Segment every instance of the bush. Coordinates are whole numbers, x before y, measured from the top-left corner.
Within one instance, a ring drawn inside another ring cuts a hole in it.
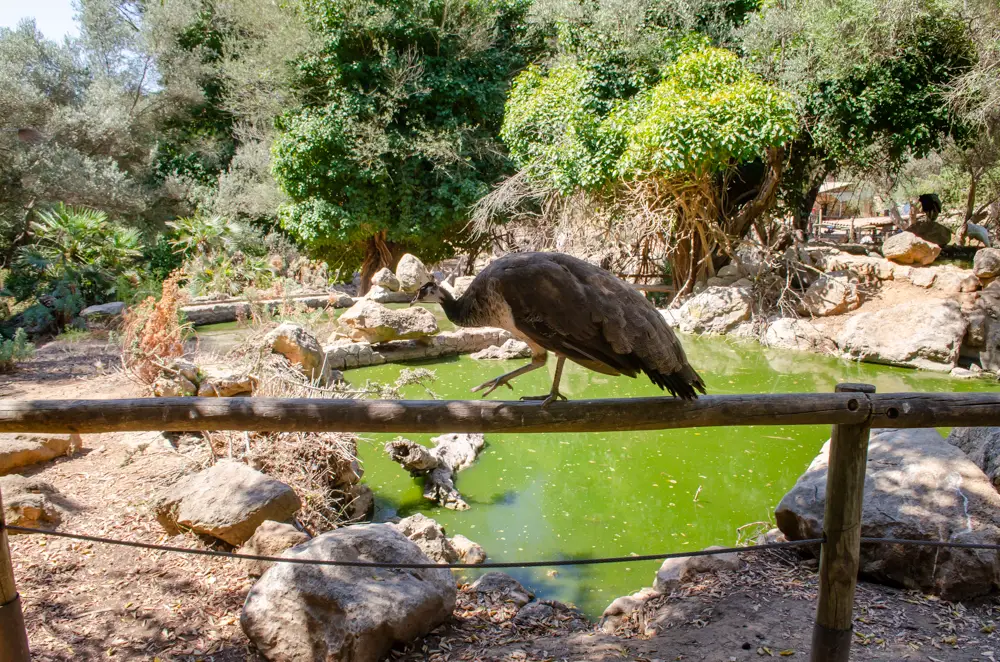
[[[14,338],[0,341],[0,373],[12,371],[18,362],[30,358],[34,355],[35,347],[32,343],[28,342],[27,334],[23,328],[18,328],[13,337]]]
[[[162,365],[183,354],[183,338],[184,326],[180,321],[180,307],[182,299],[178,286],[182,273],[175,272],[163,282],[161,296],[158,302],[152,295],[126,312],[123,328],[122,343],[122,362],[125,369],[143,384],[151,385],[161,373]]]

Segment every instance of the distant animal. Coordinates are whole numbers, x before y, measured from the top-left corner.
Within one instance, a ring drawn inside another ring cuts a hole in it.
[[[942,207],[940,199],[937,194],[929,193],[931,194],[923,194],[918,197],[918,200],[924,213],[929,221],[935,221],[941,211]]]
[[[985,227],[971,222],[968,222],[966,230],[966,237],[970,239],[976,239],[983,243],[987,247],[991,247],[991,242],[988,231]]]
[[[635,289],[603,270],[582,260],[560,253],[514,253],[492,262],[473,281],[459,299],[438,284],[430,282],[419,288],[413,303],[432,302],[440,304],[449,320],[462,327],[500,327],[529,345],[533,356],[529,364],[476,386],[473,391],[485,390],[484,397],[504,384],[512,389],[511,379],[546,365],[548,350],[558,357],[550,393],[542,396],[526,396],[521,400],[542,400],[545,407],[556,399],[567,399],[558,391],[565,359],[602,374],[635,376],[644,372],[654,384],[684,399],[697,398],[697,392],[705,393],[704,381],[689,364],[681,344],[661,315],[647,299]]]

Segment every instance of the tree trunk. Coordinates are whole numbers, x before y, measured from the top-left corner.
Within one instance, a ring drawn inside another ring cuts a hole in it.
[[[815,202],[823,182],[827,174],[825,169],[818,172],[817,177],[813,179],[813,184],[807,192],[801,203],[794,212],[793,221],[793,230],[801,235],[798,240],[804,241],[808,239],[810,235],[809,220],[813,206]]]
[[[381,269],[387,267],[394,270],[405,251],[400,245],[386,241],[386,231],[381,231],[367,241],[365,257],[360,272],[361,282],[359,288],[359,296],[364,296],[372,287],[371,278]]]
[[[955,234],[954,243],[960,246],[965,244],[968,227],[968,223],[972,221],[975,211],[975,202],[977,186],[978,181],[976,177],[972,177],[970,181],[970,185],[967,197],[966,207],[963,220]]]

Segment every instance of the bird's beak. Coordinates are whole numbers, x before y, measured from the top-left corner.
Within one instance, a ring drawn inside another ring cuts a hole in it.
[[[408,307],[412,307],[418,304],[419,302],[420,301],[416,298],[415,298],[409,303]]]

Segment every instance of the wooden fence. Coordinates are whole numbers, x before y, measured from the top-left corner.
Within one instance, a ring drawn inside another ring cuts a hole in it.
[[[516,432],[531,433],[615,431],[754,425],[832,425],[818,596],[811,655],[812,662],[847,662],[852,638],[854,592],[860,562],[861,522],[869,429],[969,426],[1000,426],[1000,393],[935,394],[931,393],[876,394],[872,385],[840,384],[832,394],[776,394],[707,396],[691,402],[662,397],[557,402],[544,409],[536,402],[475,401],[382,401],[311,399],[223,398],[160,398],[105,400],[0,401],[0,432],[93,433],[115,431],[198,431],[221,430],[378,432]],[[28,645],[4,528],[0,528],[0,662],[28,662]],[[2,498],[0,494],[0,526],[2,522]]]

